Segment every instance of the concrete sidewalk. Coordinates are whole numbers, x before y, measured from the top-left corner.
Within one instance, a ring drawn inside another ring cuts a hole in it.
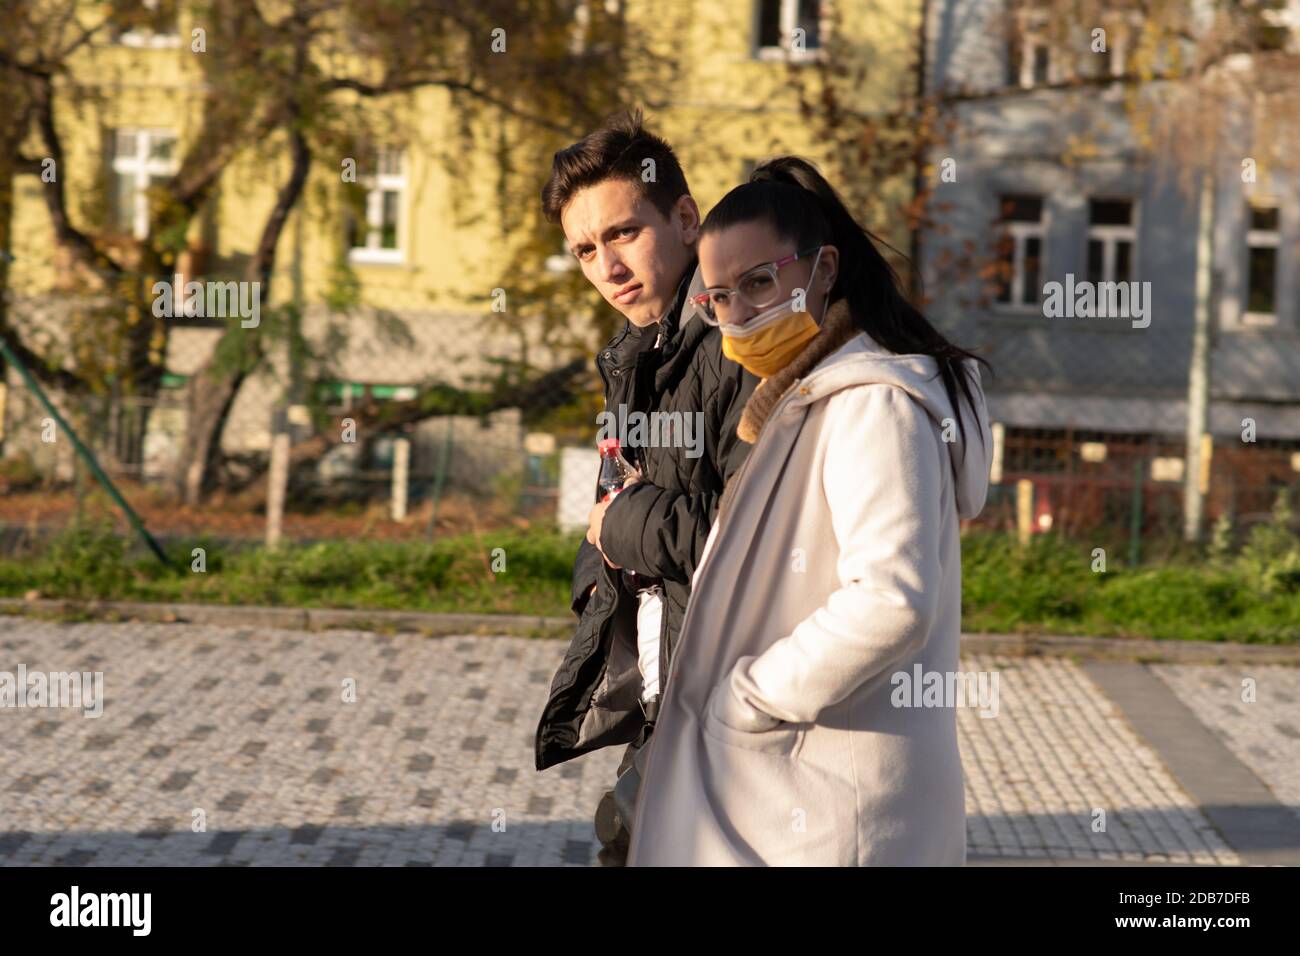
[[[104,672],[104,716],[90,720],[71,709],[0,709],[0,864],[149,865],[591,865],[596,847],[590,817],[601,791],[611,783],[621,748],[611,748],[538,774],[533,769],[533,732],[564,643],[503,636],[431,638],[413,633],[227,627],[190,623],[75,623],[0,617],[0,670]],[[998,674],[1001,694],[996,718],[962,707],[958,722],[967,783],[968,849],[971,864],[1289,864],[1300,860],[1300,669],[1266,663],[1150,664],[1016,656],[971,649],[962,668]],[[1254,702],[1242,700],[1243,680],[1253,681]]]
[[[1151,665],[1092,661],[1081,664],[1041,664],[1008,683],[1017,695],[1035,680],[1051,679],[1051,690],[1041,684],[1025,695],[1005,731],[993,728],[962,741],[968,788],[968,851],[973,865],[1032,863],[1045,856],[1053,863],[1178,864],[1234,863],[1295,865],[1300,862],[1300,740],[1293,730],[1300,722],[1300,669],[1272,666]],[[997,790],[994,806],[1004,807],[1021,795],[1024,810],[990,843],[974,839],[987,812],[971,813],[970,790],[979,797]],[[1112,832],[1116,847],[1094,853],[1104,836],[1092,831],[1118,802],[1122,828]],[[1028,808],[1029,799],[1074,806],[1065,826]],[[972,769],[970,757],[987,755],[1000,772],[1000,789]],[[1080,808],[1094,794],[1120,793],[1120,800],[1094,800],[1084,838],[1075,827]],[[1255,701],[1242,702],[1243,681],[1254,687]]]

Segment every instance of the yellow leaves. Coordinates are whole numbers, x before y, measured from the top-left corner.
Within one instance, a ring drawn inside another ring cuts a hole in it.
[[[1102,152],[1096,141],[1088,134],[1081,134],[1069,133],[1060,154],[1061,162],[1067,166],[1074,166],[1082,162],[1100,157]]]

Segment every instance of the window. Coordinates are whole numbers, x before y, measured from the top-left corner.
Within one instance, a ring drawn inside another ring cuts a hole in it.
[[[178,13],[176,0],[141,0],[128,15],[120,9],[109,16],[112,22],[110,29],[114,42],[127,46],[146,48],[174,47],[180,44],[177,21]]]
[[[814,57],[821,46],[821,0],[757,0],[755,15],[755,57],[759,59],[797,59]]]
[[[1031,80],[1030,85],[1045,85],[1049,80],[1049,71],[1051,59],[1049,48],[1041,41],[1031,40],[1028,47],[1032,54]]]
[[[1256,19],[1251,25],[1252,41],[1251,46],[1259,50],[1276,51],[1286,51],[1295,40],[1297,32],[1300,32],[1300,5],[1293,0],[1258,0],[1252,5],[1257,9]]]
[[[1136,239],[1133,202],[1125,199],[1092,199],[1089,204],[1090,212],[1087,252],[1087,278],[1089,282],[1128,282],[1134,278],[1134,247]]]
[[[1272,205],[1248,205],[1246,211],[1248,227],[1247,235],[1246,306],[1242,321],[1245,325],[1273,325],[1276,321],[1277,258],[1279,245],[1279,209]]]
[[[573,8],[573,21],[570,28],[569,52],[574,55],[580,55],[585,51],[591,26],[591,5],[590,0],[577,0]]]
[[[608,33],[599,19],[593,27],[593,13],[597,18],[602,17],[607,21],[619,22],[624,16],[623,6],[624,0],[570,0],[573,17],[570,27],[569,52],[574,56],[611,50],[611,45],[609,39],[598,39],[599,34]]]
[[[1091,52],[1091,37],[1089,41],[1089,54],[1093,59],[1093,75],[1100,77],[1121,77],[1126,70],[1128,55],[1128,32],[1122,23],[1113,22],[1106,27],[1106,49],[1102,52]]]
[[[168,183],[176,172],[175,137],[169,130],[121,129],[112,133],[112,155],[110,167],[110,209],[113,227],[140,240],[148,234],[149,214],[147,190],[153,186]]]
[[[1059,80],[1057,67],[1046,32],[1047,18],[1043,11],[1031,10],[1022,10],[1012,14],[1008,37],[1006,85],[1030,88]]]
[[[404,209],[407,186],[403,152],[399,149],[380,148],[371,163],[371,172],[361,178],[366,191],[363,221],[353,219],[349,224],[350,257],[353,261],[373,263],[399,263],[403,262]]]
[[[999,246],[998,290],[995,301],[1004,305],[1016,307],[1037,307],[1040,301],[1042,286],[1042,261],[1045,232],[1044,207],[1042,196],[1009,194],[1001,197],[1000,223],[1002,227],[1002,236]]]

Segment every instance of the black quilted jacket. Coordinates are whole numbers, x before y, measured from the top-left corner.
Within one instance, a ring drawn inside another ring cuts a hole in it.
[[[703,287],[692,263],[681,281],[674,306],[661,323],[640,329],[628,322],[597,355],[596,363],[605,385],[606,410],[618,417],[620,403],[628,411],[677,413],[703,425],[703,433],[676,434],[677,420],[639,445],[620,434],[625,456],[641,468],[643,479],[619,493],[605,513],[600,540],[611,561],[644,577],[662,578],[665,598],[659,664],[661,683],[669,673],[675,642],[682,626],[691,583],[727,478],[739,467],[751,447],[735,435],[742,410],[758,379],[722,356],[720,331],[689,315],[686,295]],[[641,680],[637,664],[636,616],[637,598],[625,575],[608,567],[594,547],[584,542],[575,561],[572,607],[580,619],[566,656],[557,672],[536,734],[536,766],[538,771],[600,748],[634,740],[645,721],[640,702]],[[596,593],[587,599],[593,583],[598,585]],[[662,327],[662,345],[654,345]]]

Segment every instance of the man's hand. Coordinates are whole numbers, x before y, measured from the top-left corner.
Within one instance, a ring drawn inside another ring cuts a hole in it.
[[[612,568],[619,567],[611,562],[601,549],[600,542],[600,533],[605,513],[611,501],[602,501],[594,505],[589,515],[589,526],[586,537],[587,541],[596,547],[601,553],[606,563]]]
[[[609,499],[594,505],[589,514],[589,527],[586,537],[587,541],[600,550],[603,558],[610,567],[616,569],[620,567],[611,562],[600,547],[600,533],[605,513],[613,499]],[[641,479],[640,472],[633,469],[623,486],[624,490]]]

